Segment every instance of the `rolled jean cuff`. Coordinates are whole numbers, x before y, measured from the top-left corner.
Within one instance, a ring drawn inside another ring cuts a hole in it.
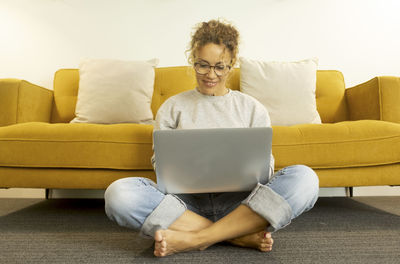
[[[155,232],[160,229],[166,229],[182,215],[186,211],[186,206],[184,202],[176,196],[171,194],[166,194],[160,204],[153,210],[145,220],[142,226],[139,234],[143,237],[154,237]]]
[[[267,231],[274,232],[290,224],[292,217],[292,210],[290,206],[285,199],[278,194],[269,187],[265,185],[259,183],[251,193],[242,203],[246,205],[269,222],[270,225],[267,227]]]

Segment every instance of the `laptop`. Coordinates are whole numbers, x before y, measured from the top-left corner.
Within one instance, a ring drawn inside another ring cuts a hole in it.
[[[185,193],[199,193],[232,192],[251,191],[261,179],[268,179],[270,175],[270,163],[272,143],[272,127],[258,127],[256,128],[228,128],[194,129],[156,130],[153,134],[156,168],[157,184],[164,193],[180,194]]]

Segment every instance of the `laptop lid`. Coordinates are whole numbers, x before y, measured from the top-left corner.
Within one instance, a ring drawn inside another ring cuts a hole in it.
[[[157,184],[164,193],[201,193],[248,191],[253,189],[261,179],[269,179],[269,168],[272,143],[272,127],[259,127],[257,128],[225,128],[158,130],[154,131],[154,146],[156,165]]]

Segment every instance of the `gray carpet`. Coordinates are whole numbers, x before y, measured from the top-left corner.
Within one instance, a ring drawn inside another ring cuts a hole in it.
[[[289,226],[273,235],[275,242],[273,252],[263,253],[256,250],[236,247],[222,243],[213,246],[204,251],[181,253],[160,259],[153,257],[153,241],[144,240],[131,230],[119,227],[106,217],[103,209],[104,201],[97,199],[60,199],[46,200],[24,199],[0,199],[0,263],[202,263],[400,263],[400,197],[360,197],[358,198],[320,198],[315,207],[295,220]]]

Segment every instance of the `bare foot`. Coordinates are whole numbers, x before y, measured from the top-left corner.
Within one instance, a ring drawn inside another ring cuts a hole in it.
[[[270,232],[262,231],[243,236],[235,239],[229,240],[227,241],[230,243],[239,246],[244,247],[248,247],[258,249],[263,252],[268,252],[272,250],[273,240]]]
[[[202,250],[206,249],[209,245],[200,245],[200,244],[195,234],[195,232],[179,231],[167,229],[168,230],[158,230],[155,232],[155,236],[154,255],[160,257],[170,255],[175,253],[193,250]]]

